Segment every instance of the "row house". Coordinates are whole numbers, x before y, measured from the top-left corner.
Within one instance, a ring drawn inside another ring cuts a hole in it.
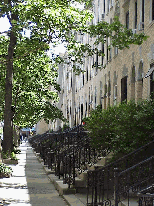
[[[103,51],[105,55],[104,57],[100,57],[96,54],[93,56],[85,59],[82,68],[84,72],[77,75],[74,74],[71,64],[69,67],[62,65],[59,71],[60,78],[60,82],[62,89],[60,96],[59,108],[62,110],[64,115],[67,119],[70,127],[81,124],[83,117],[89,116],[91,109],[95,109],[97,105],[101,105],[103,110],[109,106],[116,105],[124,101],[129,101],[133,98],[136,102],[142,99],[149,99],[154,91],[154,0],[93,0],[93,9],[94,15],[93,24],[97,24],[97,22],[103,20],[109,23],[112,23],[114,16],[119,16],[120,22],[134,33],[138,34],[143,32],[150,37],[141,45],[130,45],[129,49],[126,48],[122,50],[111,47],[110,51],[108,47],[111,43],[109,38],[105,44],[101,44],[97,47]],[[78,37],[82,43],[89,43],[93,47],[94,40],[87,35],[80,34]],[[56,130],[63,126],[63,123],[59,121],[55,121],[55,123],[50,125],[51,129]],[[102,69],[98,69],[97,65],[102,64]],[[107,66],[104,69],[103,66]]]

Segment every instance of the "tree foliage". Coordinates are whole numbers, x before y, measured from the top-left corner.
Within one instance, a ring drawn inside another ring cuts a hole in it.
[[[18,43],[15,50],[14,54],[13,71],[13,80],[12,103],[14,111],[13,117],[14,121],[14,124],[21,126],[28,126],[32,125],[38,121],[43,118],[47,120],[47,119],[62,118],[62,113],[54,106],[51,107],[51,103],[57,102],[58,98],[58,93],[60,89],[59,85],[56,83],[57,73],[57,69],[52,67],[52,62],[51,60],[44,51],[49,46],[44,43],[39,43],[35,46],[35,50],[31,41],[27,38],[22,38]],[[4,90],[5,76],[6,71],[3,63],[1,66],[1,105],[4,111]],[[4,112],[1,113],[3,119]],[[52,88],[52,90],[49,89]]]
[[[65,42],[67,46],[67,51],[71,61],[73,59],[77,62],[82,63],[85,56],[93,55],[94,53],[98,52],[96,48],[94,49],[89,45],[80,44],[75,37],[76,33],[87,33],[96,38],[95,44],[96,46],[101,42],[110,37],[114,46],[118,44],[121,49],[126,47],[130,44],[140,44],[147,38],[144,34],[134,35],[124,28],[116,18],[114,23],[110,25],[102,21],[96,25],[88,25],[87,22],[91,22],[93,15],[92,13],[85,9],[80,9],[74,6],[76,2],[81,3],[85,3],[87,9],[90,5],[92,0],[87,0],[83,1],[79,0],[74,1],[58,0],[2,0],[0,4],[0,17],[7,17],[10,23],[10,29],[4,32],[6,37],[1,36],[0,43],[0,60],[1,96],[0,105],[2,119],[4,116],[4,137],[5,153],[12,143],[12,125],[11,121],[19,125],[28,125],[33,124],[43,117],[46,120],[52,120],[58,117],[62,118],[62,113],[58,110],[54,104],[57,99],[57,92],[59,91],[59,87],[56,83],[57,67],[63,60],[59,57],[54,60],[47,57],[47,51],[49,51],[49,44],[60,44]],[[25,35],[26,31],[29,31],[29,36]],[[100,55],[103,55],[100,51]],[[52,87],[52,91],[49,89]]]
[[[151,136],[154,131],[153,125],[154,125],[154,100],[143,100],[136,103],[133,100],[127,103],[123,103],[116,106],[108,107],[107,110],[102,110],[100,106],[97,107],[96,110],[92,110],[90,117],[84,119],[86,129],[88,129],[90,137],[91,137],[93,146],[97,148],[101,146],[107,150],[114,153],[114,155],[121,154],[126,154],[138,148],[143,145],[152,140],[152,136]]]
[[[133,34],[132,30],[125,27],[125,25],[121,24],[119,20],[119,17],[115,16],[113,20],[113,23],[110,24],[104,21],[101,21],[96,24],[90,24],[89,26],[85,26],[83,30],[79,31],[81,35],[88,34],[94,41],[92,45],[91,45],[87,43],[86,44],[78,42],[72,41],[68,44],[68,52],[71,58],[73,56],[73,60],[78,63],[83,64],[85,58],[93,55],[96,54],[99,56],[105,56],[105,55],[102,50],[100,50],[98,46],[101,44],[105,44],[108,40],[109,45],[108,48],[109,51],[112,47],[116,47],[121,50],[125,48],[129,49],[131,44],[140,45],[145,41],[147,40],[148,36],[143,33],[137,34]],[[103,65],[97,65],[98,68],[102,69]],[[74,70],[75,72],[77,68],[74,64]],[[82,71],[81,68],[80,71]]]

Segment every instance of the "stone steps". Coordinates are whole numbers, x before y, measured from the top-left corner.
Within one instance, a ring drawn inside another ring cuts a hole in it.
[[[52,171],[46,166],[45,166],[43,161],[40,157],[38,153],[35,153],[35,154],[42,165],[42,166],[46,172],[50,180],[55,186],[59,193],[59,195],[62,195],[70,206],[86,206],[87,196],[87,170],[82,171],[82,173],[76,169],[76,173],[77,177],[75,179],[75,186],[70,186],[72,187],[68,188],[68,184],[63,184],[63,180],[54,175],[54,171]],[[100,168],[104,166],[105,165],[108,158],[105,158],[103,157],[97,162],[98,163],[91,166],[87,164],[86,165],[87,169],[92,170],[94,170],[96,166],[97,167]],[[129,205],[132,206],[138,206],[138,199],[137,195],[133,196],[135,195],[130,191],[130,198]],[[127,206],[128,204],[128,200],[126,199],[124,199],[117,205],[122,206]]]
[[[138,198],[136,197],[132,198],[130,198],[129,202],[129,206],[138,206]],[[128,206],[128,200],[126,199],[122,201],[120,206]]]
[[[108,158],[100,157],[100,158],[97,163],[91,166],[90,167],[88,163],[84,166],[89,170],[85,170],[81,172],[76,168],[76,173],[77,177],[75,179],[75,185],[72,189],[75,189],[67,191],[67,188],[68,186],[69,185],[61,183],[64,181],[57,179],[57,181],[55,183],[55,187],[56,187],[59,192],[60,190],[60,194],[70,193],[72,192],[74,195],[74,190],[75,190],[75,193],[81,193],[86,194],[87,190],[87,171],[90,170],[94,170],[96,166],[97,167],[101,168],[105,165]],[[40,157],[38,152],[37,154],[34,150],[34,152],[37,157],[39,161],[42,165],[48,175],[54,175],[54,171],[51,171],[51,169],[48,169],[48,167],[44,165],[44,163],[42,159]]]

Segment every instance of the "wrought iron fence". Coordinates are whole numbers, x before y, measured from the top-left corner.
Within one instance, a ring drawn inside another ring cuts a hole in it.
[[[131,153],[127,155],[112,163],[111,163],[100,169],[95,168],[95,171],[88,171],[87,184],[87,204],[88,206],[99,205],[115,205],[115,198],[116,198],[114,193],[115,181],[114,175],[116,175],[116,173],[114,173],[114,168],[118,168],[120,172],[124,171],[133,166],[138,164],[140,162],[151,157],[154,153],[153,149],[154,147],[154,140]],[[127,180],[128,180],[129,184],[132,182],[127,179],[127,176],[123,177]],[[142,173],[142,177],[146,174]],[[140,170],[144,170],[141,167]],[[132,176],[134,175],[132,172]]]
[[[33,148],[34,146],[35,151],[40,153],[41,158],[44,160],[44,164],[49,166],[47,167],[55,170],[55,175],[59,176],[59,178],[63,178],[64,183],[67,183],[69,188],[72,184],[75,184],[75,175],[76,177],[75,171],[76,169],[81,173],[88,168],[85,166],[88,164],[92,166],[94,164],[97,162],[99,157],[103,155],[104,157],[106,152],[107,151],[101,150],[98,151],[91,146],[91,141],[87,134],[87,133],[81,125],[78,126],[71,129],[67,129],[66,131],[57,133],[58,132],[48,133],[34,137],[29,141],[32,145]]]
[[[115,198],[116,196],[115,206],[118,206],[118,203],[125,199],[127,199],[127,203],[129,206],[129,201],[130,197],[132,194],[136,195],[141,191],[144,189],[149,187],[153,182],[154,184],[154,156],[151,156],[151,157],[129,168],[119,173],[116,170],[115,181],[116,185],[115,186]],[[141,205],[142,198],[140,198],[140,203]],[[142,197],[144,196],[143,194]]]
[[[154,204],[154,184],[152,185],[151,186],[146,188],[146,189],[141,190],[138,194],[139,198],[139,202],[138,202],[139,204],[137,205],[142,206],[146,206],[144,205],[149,206],[153,206]]]
[[[55,169],[55,174],[59,176],[59,178],[62,176],[65,184],[66,182],[70,188],[70,184],[75,184],[75,169],[77,169],[81,173],[88,168],[85,166],[88,164],[95,164],[98,160],[97,158],[100,156],[100,151],[96,151],[95,149],[91,147],[90,143],[90,139],[85,131],[82,131],[78,132],[71,132],[64,138],[65,140],[62,148],[60,145],[59,149],[56,149],[56,153],[55,156],[56,160]],[[104,152],[102,151],[101,151],[102,154]]]

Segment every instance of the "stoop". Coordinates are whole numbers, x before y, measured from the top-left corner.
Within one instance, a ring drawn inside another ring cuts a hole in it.
[[[48,176],[50,180],[54,185],[57,190],[58,190],[59,194],[59,195],[63,195],[74,194],[76,193],[76,189],[74,188],[68,188],[68,184],[64,184],[63,181],[63,180],[56,178],[58,177],[53,174],[49,174]]]

